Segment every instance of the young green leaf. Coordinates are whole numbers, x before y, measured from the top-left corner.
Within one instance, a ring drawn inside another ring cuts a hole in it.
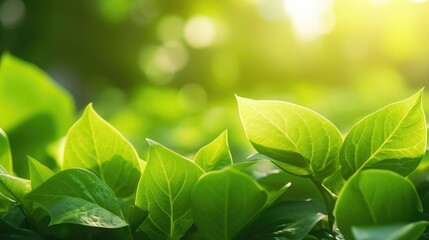
[[[332,176],[330,176],[324,180],[323,185],[333,193],[336,195],[338,195],[345,183],[345,181],[342,176],[341,172],[341,168],[338,168],[335,172],[330,175]]]
[[[206,172],[214,170],[219,170],[223,168],[232,164],[232,159],[228,144],[228,135],[226,130],[222,134],[210,143],[202,148],[198,151],[195,157],[195,162]]]
[[[378,226],[368,226],[364,227],[360,226],[352,227],[352,231],[354,236],[356,240],[371,240],[378,239],[401,240],[418,240],[421,236],[429,224],[429,222],[425,221],[418,221],[420,222],[406,223],[400,223],[388,225]]]
[[[136,199],[136,205],[142,209],[149,211],[149,215],[144,222],[142,228],[145,233],[152,239],[178,239],[183,236],[192,224],[191,201],[191,192],[199,177],[203,174],[203,170],[193,162],[175,153],[154,141],[148,140],[150,145],[148,158],[144,173],[139,184]]]
[[[20,202],[23,197],[29,192],[31,191],[30,181],[29,180],[20,178],[9,175],[8,173],[1,168],[0,169],[0,195],[1,195],[10,201],[15,202]]]
[[[322,202],[311,200],[309,201],[285,201],[277,203],[267,209],[251,224],[240,235],[240,239],[278,239],[301,240],[310,232],[317,223],[326,218],[325,211],[326,211]]]
[[[422,211],[422,207],[417,193],[413,184],[407,179],[396,173],[386,170],[375,170],[371,169],[360,172],[349,179],[346,183],[338,198],[334,212],[337,222],[339,228],[346,239],[354,239],[351,228],[355,226],[386,225],[412,221],[414,216],[420,211]]]
[[[354,126],[346,137],[340,152],[340,161],[343,177],[347,179],[356,172],[362,169],[386,169],[394,171],[404,176],[410,174],[418,165],[425,152],[427,131],[425,117],[422,105],[422,99],[423,89],[419,92],[407,99],[387,106],[371,114],[363,119]]]
[[[1,167],[8,172],[12,174],[13,172],[13,167],[12,158],[11,154],[9,141],[5,132],[0,128],[0,167]]]
[[[267,200],[267,192],[249,176],[245,174],[229,168],[223,170],[210,172],[202,177],[196,184],[192,193],[192,210],[195,224],[199,230],[203,232],[207,239],[225,240],[231,239],[244,227],[265,207]]]
[[[278,101],[259,101],[237,97],[240,112],[241,120],[248,138],[257,151],[278,161],[278,166],[291,173],[298,175],[313,175],[320,179],[323,179],[330,175],[338,167],[338,152],[342,143],[342,137],[338,129],[329,121],[317,113],[308,109],[291,103]]]
[[[48,212],[51,217],[50,225],[65,223],[71,223],[93,227],[110,228],[120,228],[128,225],[124,219],[118,203],[112,190],[93,173],[84,169],[67,169],[53,176],[33,191],[26,195],[25,199],[31,200],[38,203]]]
[[[55,174],[54,172],[33,158],[32,157],[28,157],[28,161],[30,176],[31,183],[31,187],[34,189],[36,188]]]
[[[140,177],[140,167],[138,155],[133,147],[121,134],[98,115],[94,110],[91,105],[88,105],[80,119],[72,126],[67,135],[64,149],[63,168],[81,167],[91,170],[112,188],[118,197],[126,197],[134,193]]]

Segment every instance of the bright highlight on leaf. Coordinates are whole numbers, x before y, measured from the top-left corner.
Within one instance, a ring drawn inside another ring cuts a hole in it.
[[[222,134],[210,143],[202,148],[198,151],[195,157],[195,162],[206,172],[214,170],[219,170],[223,168],[232,164],[232,159],[228,144],[228,135],[226,130]]]
[[[60,172],[49,179],[40,186],[34,190],[25,197],[27,200],[31,200],[38,203],[48,212],[51,217],[50,225],[65,223],[71,223],[93,227],[112,228],[120,228],[128,225],[124,219],[121,211],[114,194],[110,188],[93,173],[83,169],[68,169]]]
[[[425,230],[429,223],[429,222],[425,221],[418,221],[420,222],[406,223],[402,223],[380,226],[352,227],[352,231],[354,236],[356,240],[369,240],[378,239],[401,240],[418,240]]]
[[[192,161],[183,157],[159,144],[149,139],[148,141],[150,145],[148,158],[144,173],[139,183],[136,200],[136,205],[141,208],[149,211],[149,216],[144,222],[142,228],[144,232],[148,235],[150,239],[178,239],[182,237],[191,226],[193,222],[190,202],[191,200],[191,192],[196,182],[203,173],[203,170]]]
[[[323,179],[329,176],[338,166],[338,152],[342,143],[342,136],[338,129],[329,121],[317,113],[308,109],[288,102],[261,100],[254,100],[237,97],[240,113],[241,120],[248,138],[257,151],[274,159],[281,168],[294,174],[304,176],[308,175]]]
[[[140,166],[138,156],[133,146],[115,129],[98,115],[94,110],[91,105],[88,105],[80,119],[72,126],[68,132],[64,149],[63,168],[82,167],[92,171],[111,187],[118,197],[126,197],[134,193],[140,177]]]
[[[224,170],[211,172],[203,176],[198,182],[192,192],[192,210],[196,226],[204,234],[207,239],[220,240],[224,240],[231,239],[259,213],[266,205],[268,196],[267,192],[254,180],[249,176],[230,168]]]
[[[412,221],[416,214],[422,210],[422,206],[418,195],[413,184],[408,180],[394,172],[383,170],[365,170],[351,177],[344,187],[338,198],[337,204],[334,212],[338,226],[344,236],[348,239],[354,239],[352,232],[352,227],[357,226],[369,226],[394,224],[408,222]]]
[[[340,152],[340,160],[343,178],[347,179],[357,171],[368,168],[375,169],[386,169],[394,171],[404,176],[410,174],[418,165],[425,152],[427,136],[425,116],[422,105],[422,99],[423,89],[409,98],[402,101],[387,106],[366,117],[354,126],[346,138]]]

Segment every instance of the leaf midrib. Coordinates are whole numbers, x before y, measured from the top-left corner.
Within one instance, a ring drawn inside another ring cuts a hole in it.
[[[417,105],[413,105],[413,107],[411,107],[400,121],[397,126],[395,126],[394,130],[390,133],[388,137],[371,155],[356,171],[357,172],[361,170],[363,168],[377,155],[390,140],[395,134],[396,132],[403,123],[405,119],[409,116],[411,112],[414,108]],[[356,162],[356,159],[355,160]]]

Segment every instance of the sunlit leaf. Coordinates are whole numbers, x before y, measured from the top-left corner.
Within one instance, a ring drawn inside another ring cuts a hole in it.
[[[28,194],[25,198],[36,202],[46,209],[51,217],[50,225],[65,223],[71,223],[88,226],[107,228],[120,228],[128,225],[124,219],[113,192],[107,185],[91,172],[83,169],[68,169],[54,175],[41,185]]]
[[[135,190],[140,177],[140,165],[138,155],[133,147],[121,134],[98,115],[94,110],[91,105],[88,105],[80,119],[72,126],[67,135],[64,151],[63,168],[81,167],[91,170],[112,188],[117,196],[122,197],[126,197],[132,194]]]
[[[401,240],[418,240],[421,236],[429,224],[429,222],[425,221],[418,221],[420,222],[406,223],[402,223],[380,226],[360,226],[352,227],[352,233],[356,240],[371,240],[378,239]]]
[[[54,172],[33,158],[32,157],[28,157],[29,165],[30,178],[31,182],[31,187],[34,189],[41,185],[44,182],[54,175]]]
[[[323,117],[315,112],[308,109],[291,103],[278,101],[259,101],[237,97],[240,112],[241,120],[248,138],[257,151],[265,155],[278,161],[278,166],[285,170],[297,175],[315,175],[317,178],[322,179],[330,175],[338,166],[338,152],[341,146],[342,141],[342,137],[339,131],[333,124]]]
[[[387,106],[377,111],[366,117],[354,126],[346,138],[340,152],[340,160],[343,178],[347,179],[358,170],[365,169],[386,169],[394,171],[404,176],[410,174],[418,165],[425,152],[426,146],[426,137],[427,133],[425,117],[422,105],[422,97],[423,89],[409,98],[404,100]]]
[[[229,168],[224,170],[210,172],[202,177],[195,186],[192,192],[192,210],[195,224],[199,230],[203,232],[207,239],[225,239],[231,239],[263,209],[267,201],[267,192],[253,179],[249,176]]]
[[[278,239],[301,240],[308,234],[319,221],[326,218],[325,211],[326,211],[322,202],[316,201],[284,201],[275,204],[267,209],[240,235],[242,239]]]
[[[228,144],[228,135],[226,130],[223,133],[209,144],[200,149],[197,153],[195,157],[195,162],[206,172],[214,170],[219,170],[223,168],[232,164],[232,159]]]
[[[5,132],[0,128],[0,165],[3,169],[12,174],[13,172],[13,165],[12,158],[11,154],[9,141]]]
[[[203,174],[203,170],[193,162],[175,153],[154,141],[148,140],[150,145],[148,158],[144,173],[139,184],[136,199],[136,205],[141,208],[149,211],[149,215],[144,222],[142,228],[145,233],[152,239],[178,239],[183,236],[193,223],[191,209],[191,192],[198,178]]]
[[[373,169],[360,172],[349,179],[345,185],[338,198],[334,212],[339,229],[347,239],[354,239],[351,230],[352,226],[384,225],[408,222],[413,220],[413,218],[422,208],[420,201],[414,186],[409,180],[396,173],[386,170],[371,170]]]

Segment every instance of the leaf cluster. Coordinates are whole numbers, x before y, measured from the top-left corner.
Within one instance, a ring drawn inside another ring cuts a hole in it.
[[[389,105],[369,115],[356,124],[345,137],[330,121],[314,111],[288,102],[245,99],[237,96],[240,115],[246,135],[257,152],[244,161],[234,162],[229,149],[227,130],[197,151],[195,157],[187,158],[148,138],[149,154],[143,161],[132,144],[94,110],[91,104],[87,106],[81,116],[68,130],[63,140],[58,143],[58,160],[54,168],[29,156],[26,164],[28,171],[15,167],[15,156],[6,133],[0,130],[0,239],[135,239],[314,239],[417,239],[424,238],[429,219],[423,204],[429,192],[424,186],[425,164],[419,165],[426,151],[427,128],[422,103],[423,89],[408,98]],[[18,77],[13,70],[22,69],[18,74],[29,73],[26,77],[36,76],[39,83],[54,92],[56,88],[40,70],[9,55],[4,55],[0,67],[0,86],[7,86]],[[294,194],[288,189],[296,183],[282,177],[284,172],[311,181],[320,192],[311,199],[289,199]],[[0,126],[7,129],[18,122],[0,120]],[[25,109],[17,115],[24,119],[31,115]],[[46,111],[50,105],[43,103],[40,108]],[[27,86],[26,81],[21,81],[22,86]]]

